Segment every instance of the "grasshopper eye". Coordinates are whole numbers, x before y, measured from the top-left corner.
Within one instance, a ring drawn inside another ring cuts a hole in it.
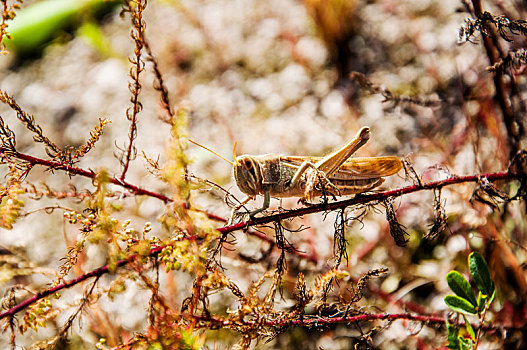
[[[243,162],[243,164],[245,168],[254,179],[256,180],[257,177],[256,176],[255,168],[253,162],[249,159],[245,159]]]

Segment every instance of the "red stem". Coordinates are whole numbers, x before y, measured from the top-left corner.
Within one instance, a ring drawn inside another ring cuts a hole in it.
[[[262,224],[323,211],[329,211],[346,208],[346,207],[358,204],[364,204],[370,202],[377,202],[386,200],[392,197],[398,197],[407,194],[424,190],[435,189],[439,189],[445,186],[467,182],[476,182],[481,178],[485,178],[490,181],[515,179],[516,176],[508,172],[499,172],[495,173],[491,173],[462,176],[453,176],[447,179],[430,182],[420,185],[413,185],[397,189],[367,194],[359,194],[350,199],[330,203],[328,202],[267,216],[255,218],[248,221],[217,229],[222,233],[226,233],[245,228],[249,226]]]
[[[4,153],[10,156],[26,161],[32,165],[42,165],[54,170],[63,170],[71,174],[78,175],[93,179],[96,177],[97,173],[80,168],[60,162],[48,160],[31,156],[24,153],[9,151],[4,148],[0,148],[0,153]],[[140,195],[145,195],[159,199],[166,203],[173,201],[168,197],[161,194],[138,187],[125,181],[122,181],[112,176],[108,181],[113,184],[120,186]]]
[[[71,280],[57,285],[56,286],[38,293],[13,307],[1,313],[0,314],[0,319],[9,316],[11,316],[22,310],[31,304],[37,301],[61,290],[71,287],[92,277],[99,277],[111,271],[109,265],[105,265]],[[139,257],[139,256],[135,254],[125,259],[117,261],[116,266],[119,267],[123,266],[133,261]],[[165,246],[165,245],[150,249],[149,256],[153,257],[160,253]]]
[[[263,325],[269,327],[300,326],[313,326],[344,323],[345,324],[355,322],[377,320],[396,320],[401,319],[422,322],[426,324],[437,324],[444,325],[446,320],[444,317],[431,315],[422,315],[406,313],[382,313],[380,314],[363,314],[345,317],[332,317],[326,318],[322,317],[312,318],[308,318],[305,314],[303,319],[294,319],[296,320],[285,319],[278,321],[257,321],[258,325],[255,321],[241,321],[244,326],[258,326]],[[192,315],[196,321],[207,322],[222,327],[228,327],[235,323],[230,320],[226,320],[209,316]],[[517,325],[505,326],[496,324],[494,325],[486,325],[482,328],[486,330],[509,329],[507,330],[523,329],[525,325]],[[472,326],[477,327],[474,323]]]

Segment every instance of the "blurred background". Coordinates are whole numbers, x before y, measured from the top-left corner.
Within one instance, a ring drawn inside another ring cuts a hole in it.
[[[407,158],[424,182],[451,176],[506,170],[510,159],[506,129],[495,102],[492,74],[485,69],[490,63],[479,38],[460,44],[458,33],[468,15],[466,2],[454,0],[345,1],[333,0],[230,0],[190,1],[150,0],[144,15],[147,39],[161,69],[173,105],[189,107],[188,137],[231,159],[233,143],[237,142],[236,154],[276,154],[324,156],[349,141],[362,126],[370,126],[373,135],[357,156],[394,155]],[[41,42],[8,46],[9,53],[0,58],[0,89],[13,96],[24,110],[33,116],[48,137],[61,146],[82,146],[100,117],[111,120],[94,149],[76,165],[86,169],[107,169],[112,176],[121,173],[118,156],[127,143],[129,124],[124,111],[129,107],[129,58],[133,53],[129,16],[120,16],[120,4],[92,2],[68,12]],[[449,225],[435,240],[424,239],[434,219],[434,193],[425,191],[395,199],[398,221],[406,227],[411,242],[405,247],[397,247],[390,236],[383,208],[349,208],[349,217],[367,213],[347,227],[349,261],[340,265],[356,279],[373,268],[388,267],[389,273],[370,282],[393,299],[421,304],[429,312],[448,313],[443,297],[449,291],[444,277],[452,269],[466,270],[466,257],[472,249],[484,252],[501,294],[493,310],[496,316],[506,306],[525,306],[525,224],[523,204],[514,201],[496,209],[484,204],[468,202],[476,186],[471,183],[444,188],[441,194]],[[11,230],[0,229],[0,244],[32,273],[23,276],[5,275],[0,281],[1,290],[20,282],[37,290],[47,286],[78,233],[78,227],[67,224],[62,214],[69,209],[80,210],[84,205],[77,200],[45,198],[27,202],[22,212],[31,214],[20,219]],[[335,326],[324,332],[294,329],[269,341],[252,344],[256,348],[348,349],[362,341],[372,348],[438,348],[446,344],[446,331],[396,321],[383,331],[373,328],[369,341],[364,340],[370,328]],[[75,325],[69,348],[91,348],[104,335],[110,347],[146,328],[149,292],[130,280],[125,291],[114,299],[105,296],[87,315],[82,328]],[[164,162],[170,135],[153,81],[150,62],[141,78],[143,111],[139,115],[136,157],[126,179],[133,184],[170,196],[171,188],[150,174],[146,157]],[[287,223],[288,227],[307,229],[286,234],[291,244],[315,258],[312,262],[289,255],[284,299],[277,301],[281,308],[290,307],[297,272],[303,272],[312,283],[316,274],[333,266],[334,213],[309,215]],[[272,254],[261,264],[251,264],[238,255],[257,259],[263,256],[267,244],[237,231],[232,248],[221,257],[226,274],[243,289],[273,266],[277,254]],[[123,208],[114,214],[141,233],[145,222],[152,222],[152,236],[169,237],[158,221],[165,204],[153,198],[125,196],[117,186],[115,199]],[[189,173],[218,184],[240,199],[244,198],[233,181],[231,165],[199,147],[188,144]],[[90,180],[34,167],[26,180],[40,191],[94,190]],[[17,136],[17,150],[46,159],[45,148],[38,144],[6,105],[1,105],[0,115]],[[230,214],[222,190],[204,185],[192,193],[192,202],[199,208],[226,218]],[[162,276],[166,294],[175,306],[187,296],[192,280],[182,272],[171,272]],[[395,103],[369,91],[348,75],[354,71],[364,74],[370,82],[395,94],[434,103]],[[359,305],[367,311],[404,312],[405,307],[368,292]],[[86,272],[105,264],[105,250],[90,244],[83,252],[82,264],[72,274]],[[487,10],[517,18],[526,18],[525,2],[486,2]],[[224,331],[207,331],[205,343],[211,349],[228,347],[237,341],[237,334]],[[37,333],[30,331],[16,339],[18,344],[25,345],[52,335],[67,313]],[[386,180],[382,190],[414,184],[403,172]],[[211,297],[211,306],[236,308],[235,298],[219,293]],[[271,201],[272,208],[294,208],[299,206],[297,197]],[[516,74],[517,98],[525,102],[525,72]],[[525,37],[513,35],[504,48],[525,47]],[[501,189],[512,196],[518,187],[514,184]],[[491,349],[502,341],[491,338],[484,343]],[[18,15],[37,2],[25,0]],[[257,209],[263,201],[259,198],[249,206]],[[73,297],[81,288],[63,292]],[[66,297],[59,301],[65,309],[69,301]],[[263,229],[272,239],[273,230]],[[63,5],[49,11],[56,14]]]

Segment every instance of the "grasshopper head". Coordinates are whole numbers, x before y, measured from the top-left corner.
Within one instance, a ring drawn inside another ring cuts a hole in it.
[[[247,155],[243,155],[235,158],[234,167],[234,175],[237,185],[241,191],[250,196],[253,196],[262,192],[262,180],[261,169],[259,163],[255,159]]]

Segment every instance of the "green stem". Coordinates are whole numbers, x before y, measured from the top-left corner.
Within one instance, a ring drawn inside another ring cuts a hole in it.
[[[490,306],[490,303],[486,301],[485,306],[483,312],[480,317],[478,330],[477,330],[475,342],[473,349],[476,350],[477,350],[478,345],[480,336],[481,336],[481,331],[483,328],[483,326],[486,314],[487,311]]]

